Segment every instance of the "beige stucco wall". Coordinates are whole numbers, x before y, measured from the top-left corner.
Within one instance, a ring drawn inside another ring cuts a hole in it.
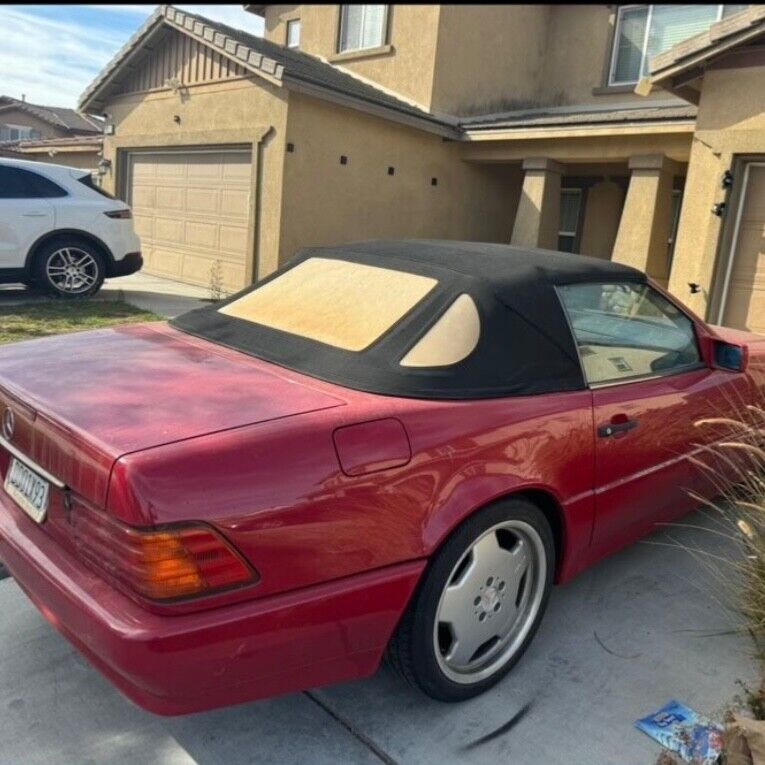
[[[617,233],[624,201],[624,191],[619,185],[611,181],[602,181],[588,189],[585,204],[585,211],[580,244],[580,254],[606,259],[610,259]]]
[[[183,99],[169,91],[164,91],[118,97],[106,105],[104,110],[111,115],[115,125],[115,135],[105,137],[104,156],[112,161],[111,171],[104,177],[103,186],[112,192],[121,193],[123,180],[117,177],[122,170],[118,160],[118,152],[141,148],[249,145],[253,146],[253,200],[260,200],[250,236],[254,243],[257,228],[257,270],[260,274],[272,271],[278,260],[285,136],[288,95],[287,90],[270,84],[260,78],[244,79],[190,87]],[[174,115],[180,116],[180,124],[174,121]],[[258,180],[262,178],[262,187],[258,189]],[[254,263],[250,263],[250,270],[254,271]]]
[[[388,40],[390,47],[375,52],[359,51],[337,56],[339,32],[340,5],[305,5],[268,5],[265,14],[265,37],[283,46],[286,42],[286,25],[288,20],[297,18],[301,20],[300,50],[328,59],[337,65],[390,89],[427,109],[431,106],[435,55],[440,9],[439,5],[389,5]]]
[[[290,259],[300,247],[382,237],[405,237],[462,239],[509,242],[521,184],[520,169],[517,165],[478,166],[461,161],[460,146],[427,133],[292,92],[290,99],[287,140],[294,144],[294,152],[285,155],[284,198],[281,220],[281,260]],[[340,155],[348,157],[347,165],[340,164]],[[388,166],[395,167],[395,175],[388,175]],[[431,178],[437,178],[437,186],[431,185]]]
[[[542,72],[544,59],[547,54],[547,31],[552,5],[485,5],[475,4],[470,6],[442,5],[441,9],[431,107],[437,110],[460,115],[507,110],[537,104],[543,89]]]
[[[63,128],[58,128],[43,120],[25,111],[15,108],[0,110],[0,124],[8,124],[33,128],[39,131],[41,138],[51,138],[64,137],[70,134]]]
[[[711,205],[726,198],[720,184],[724,171],[732,167],[735,155],[765,154],[765,55],[760,66],[708,70],[704,77],[696,131],[688,171],[669,288],[697,312],[704,315],[710,300],[718,246],[724,228],[727,236],[735,218],[735,210],[729,209],[724,219],[711,214]],[[702,291],[694,296],[689,293],[688,282],[701,284]],[[720,257],[728,257],[727,246],[720,248]]]

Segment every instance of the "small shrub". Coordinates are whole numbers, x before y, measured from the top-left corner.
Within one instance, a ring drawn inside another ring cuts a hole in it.
[[[209,291],[211,300],[217,302],[228,296],[224,286],[221,260],[215,260],[211,265],[209,279]]]

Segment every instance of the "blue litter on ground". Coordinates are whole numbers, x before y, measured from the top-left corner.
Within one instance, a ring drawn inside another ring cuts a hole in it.
[[[635,726],[665,747],[693,765],[715,765],[720,758],[723,742],[723,727],[699,714],[688,707],[672,699],[655,713],[635,721]]]

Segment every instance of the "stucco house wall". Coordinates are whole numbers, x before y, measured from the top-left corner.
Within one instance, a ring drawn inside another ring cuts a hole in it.
[[[385,237],[415,237],[508,242],[520,191],[521,173],[518,165],[480,165],[463,162],[459,145],[424,132],[293,92],[289,99],[287,140],[295,149],[285,156],[281,226],[280,263],[291,257],[300,247]]]

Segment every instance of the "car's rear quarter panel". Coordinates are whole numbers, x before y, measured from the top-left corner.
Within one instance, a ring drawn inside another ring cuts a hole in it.
[[[592,525],[593,430],[589,391],[569,393],[474,402],[428,402],[348,392],[346,406],[214,434],[126,456],[118,462],[113,474],[110,510],[122,516],[134,511],[112,506],[117,500],[139,507],[135,514],[159,523],[201,519],[218,527],[256,567],[262,578],[256,589],[257,597],[282,592],[430,555],[457,524],[474,510],[499,497],[521,490],[545,490],[560,508],[564,522],[564,563],[575,559],[589,543]],[[348,424],[393,417],[404,424],[411,446],[411,460],[403,466],[350,476],[340,468],[332,432]]]

